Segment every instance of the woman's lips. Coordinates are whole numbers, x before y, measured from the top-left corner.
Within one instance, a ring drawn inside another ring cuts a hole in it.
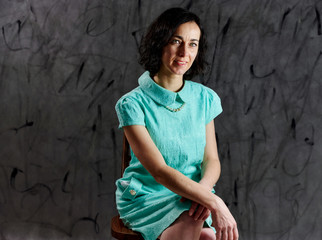
[[[175,62],[180,65],[183,66],[187,64],[187,62],[186,61],[182,61],[176,60]]]

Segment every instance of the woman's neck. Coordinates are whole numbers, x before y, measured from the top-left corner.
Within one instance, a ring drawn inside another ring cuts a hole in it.
[[[153,78],[154,81],[159,85],[168,90],[175,92],[177,92],[181,90],[183,86],[183,76],[181,75],[169,75],[163,74],[160,72],[158,72]]]

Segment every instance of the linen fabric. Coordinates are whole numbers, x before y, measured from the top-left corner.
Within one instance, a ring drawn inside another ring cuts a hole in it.
[[[147,70],[139,79],[139,86],[119,99],[115,107],[119,122],[119,128],[131,125],[140,125],[145,126],[155,144],[161,153],[167,165],[177,170],[194,181],[199,182],[201,178],[201,169],[206,141],[205,128],[207,124],[222,112],[221,102],[219,97],[213,90],[198,83],[185,80],[183,88],[178,92],[172,92],[156,84]],[[120,217],[126,226],[133,230],[141,233],[144,239],[151,240],[155,239],[185,211],[189,210],[192,202],[188,201],[180,202],[181,197],[155,181],[149,173],[143,166],[131,150],[131,161],[129,167],[125,169],[123,177],[116,181],[116,202]],[[167,106],[173,109],[179,108],[184,104],[180,111],[174,112],[166,108]],[[212,220],[209,216],[205,224],[211,227]]]

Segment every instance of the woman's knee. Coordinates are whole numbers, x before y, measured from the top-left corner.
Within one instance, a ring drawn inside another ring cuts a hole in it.
[[[188,211],[186,211],[182,213],[178,219],[179,219],[179,221],[185,222],[186,225],[187,223],[190,224],[197,226],[201,226],[203,225],[203,221],[195,220],[194,219],[194,218],[189,215]]]
[[[214,231],[210,228],[203,228],[200,234],[200,239],[198,240],[216,240],[216,235]]]
[[[203,223],[203,221],[196,221],[190,216],[189,216],[188,212],[183,212],[177,220],[166,229],[164,231],[161,236],[161,240],[176,239],[192,239],[190,240],[200,239],[200,234],[202,229]]]

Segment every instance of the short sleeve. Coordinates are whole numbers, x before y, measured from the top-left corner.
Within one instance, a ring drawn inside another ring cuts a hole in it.
[[[129,97],[121,97],[116,104],[115,108],[119,121],[119,128],[121,128],[125,126],[136,125],[141,125],[145,126],[145,116],[143,111],[138,101]]]
[[[208,88],[206,88],[206,92],[205,95],[206,97],[205,102],[206,106],[205,109],[206,111],[205,116],[206,124],[207,124],[215,118],[223,111],[220,98],[219,97],[212,89]]]

